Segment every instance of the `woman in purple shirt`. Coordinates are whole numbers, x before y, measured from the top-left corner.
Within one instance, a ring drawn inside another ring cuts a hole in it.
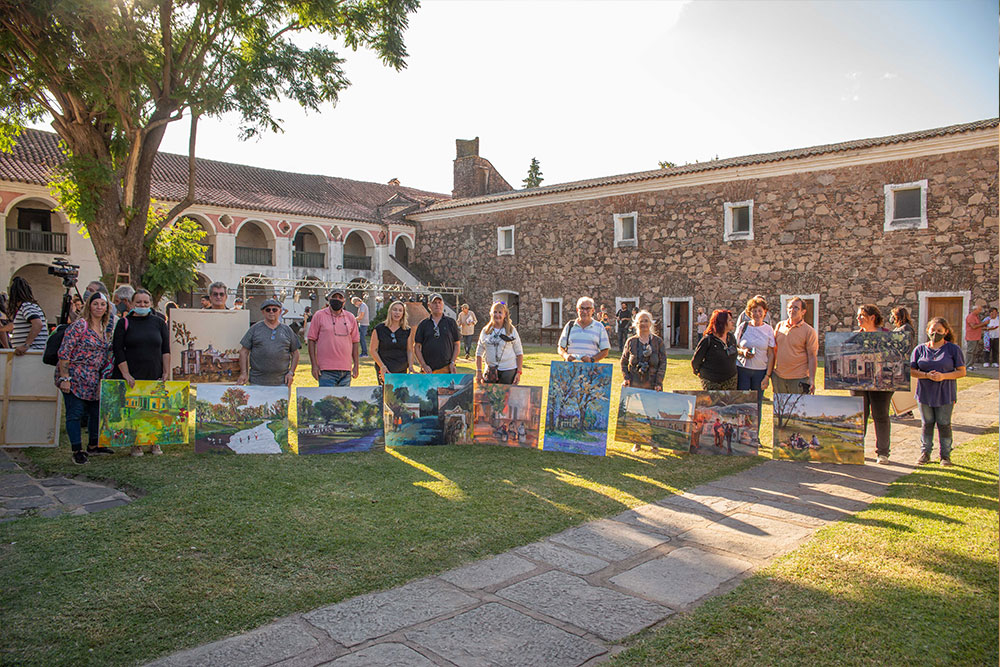
[[[951,467],[950,455],[952,440],[951,417],[957,397],[957,379],[966,376],[965,361],[960,347],[954,343],[953,333],[947,321],[939,316],[930,320],[927,330],[929,341],[914,348],[911,358],[911,376],[918,379],[916,398],[921,410],[922,428],[922,453],[917,463],[921,465],[929,462],[933,445],[933,432],[936,424],[939,438],[941,465]]]

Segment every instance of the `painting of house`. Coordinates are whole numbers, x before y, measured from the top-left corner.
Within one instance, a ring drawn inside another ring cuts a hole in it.
[[[686,390],[677,392],[695,397],[696,402],[690,432],[690,451],[695,454],[757,456],[759,447],[759,423],[760,419],[756,391],[705,391]]]
[[[830,332],[826,334],[825,357],[825,375],[824,388],[829,389],[846,389],[888,391],[910,391],[910,368],[909,364],[910,338],[906,332],[881,332]]]
[[[611,364],[553,361],[550,367],[550,377],[543,450],[604,456],[606,452],[610,403],[612,368]]]
[[[206,310],[177,308],[172,310],[170,320],[172,374],[173,380],[184,380],[195,383],[233,383],[240,375],[239,359],[240,341],[249,326],[249,313],[244,310]]]
[[[695,402],[694,397],[673,393],[627,387],[623,387],[621,391],[615,435],[615,440],[624,443],[662,447],[673,450],[687,452],[690,444],[689,434]]]
[[[452,444],[468,444],[472,442],[472,400],[473,378],[472,374],[386,374],[383,392],[383,415],[386,447],[391,447],[412,445],[417,446]]]
[[[479,444],[499,445],[515,447],[538,448],[541,416],[542,388],[519,385],[484,384],[475,386],[474,399],[474,443]]]
[[[189,403],[189,382],[138,381],[130,388],[125,380],[101,380],[99,419],[100,429],[98,440],[100,446],[113,447],[140,445],[166,445],[187,443],[189,439],[188,407]]]
[[[798,394],[775,394],[774,399],[773,458],[790,460],[858,464],[864,464],[864,434],[862,418],[863,402],[861,397]]]

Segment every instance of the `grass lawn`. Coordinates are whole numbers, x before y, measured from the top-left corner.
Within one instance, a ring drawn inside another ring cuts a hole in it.
[[[996,433],[979,438],[953,451],[954,469],[928,465],[894,483],[885,497],[872,504],[868,510],[819,532],[808,544],[747,579],[738,588],[651,632],[609,663],[615,667],[672,664],[695,665],[998,665],[998,648],[998,441]]]
[[[59,449],[28,451],[33,466],[48,474],[85,474],[145,492],[130,505],[83,517],[31,518],[0,524],[0,579],[2,586],[0,663],[45,665],[130,664],[260,626],[274,618],[392,586],[518,546],[582,522],[610,515],[753,465],[761,459],[676,455],[669,452],[630,454],[628,445],[609,442],[608,458],[501,447],[416,447],[322,456],[195,456],[191,446],[165,446],[165,456],[130,458],[126,453],[94,459],[85,469],[71,465],[66,440]],[[527,350],[524,384],[546,386],[551,353],[535,348]],[[698,388],[686,359],[671,359],[665,389]],[[613,433],[621,377],[616,369],[609,431]],[[356,385],[375,385],[374,373],[368,360]],[[299,367],[296,384],[315,386],[308,367]],[[770,445],[770,407],[766,404],[761,436]]]

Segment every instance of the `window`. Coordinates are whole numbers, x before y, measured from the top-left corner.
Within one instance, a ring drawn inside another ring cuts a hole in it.
[[[885,210],[884,231],[903,229],[924,229],[928,227],[926,201],[928,181],[924,180],[900,184],[889,184],[884,186]]]
[[[514,255],[514,226],[497,227],[497,255]]]
[[[637,222],[638,216],[637,212],[620,214],[614,214],[615,238],[615,247],[637,247]]]
[[[724,202],[724,241],[743,240],[753,240],[753,200],[738,202]]]
[[[562,319],[562,308],[563,298],[553,299],[542,298],[542,328],[561,328],[563,324]]]

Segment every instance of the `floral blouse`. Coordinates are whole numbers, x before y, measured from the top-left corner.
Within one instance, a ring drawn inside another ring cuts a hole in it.
[[[113,328],[110,320],[105,333],[104,340],[88,326],[86,321],[79,319],[67,328],[58,353],[59,359],[69,361],[69,371],[71,391],[77,397],[84,400],[100,400],[100,380],[110,376],[113,363],[113,356],[111,344]]]

